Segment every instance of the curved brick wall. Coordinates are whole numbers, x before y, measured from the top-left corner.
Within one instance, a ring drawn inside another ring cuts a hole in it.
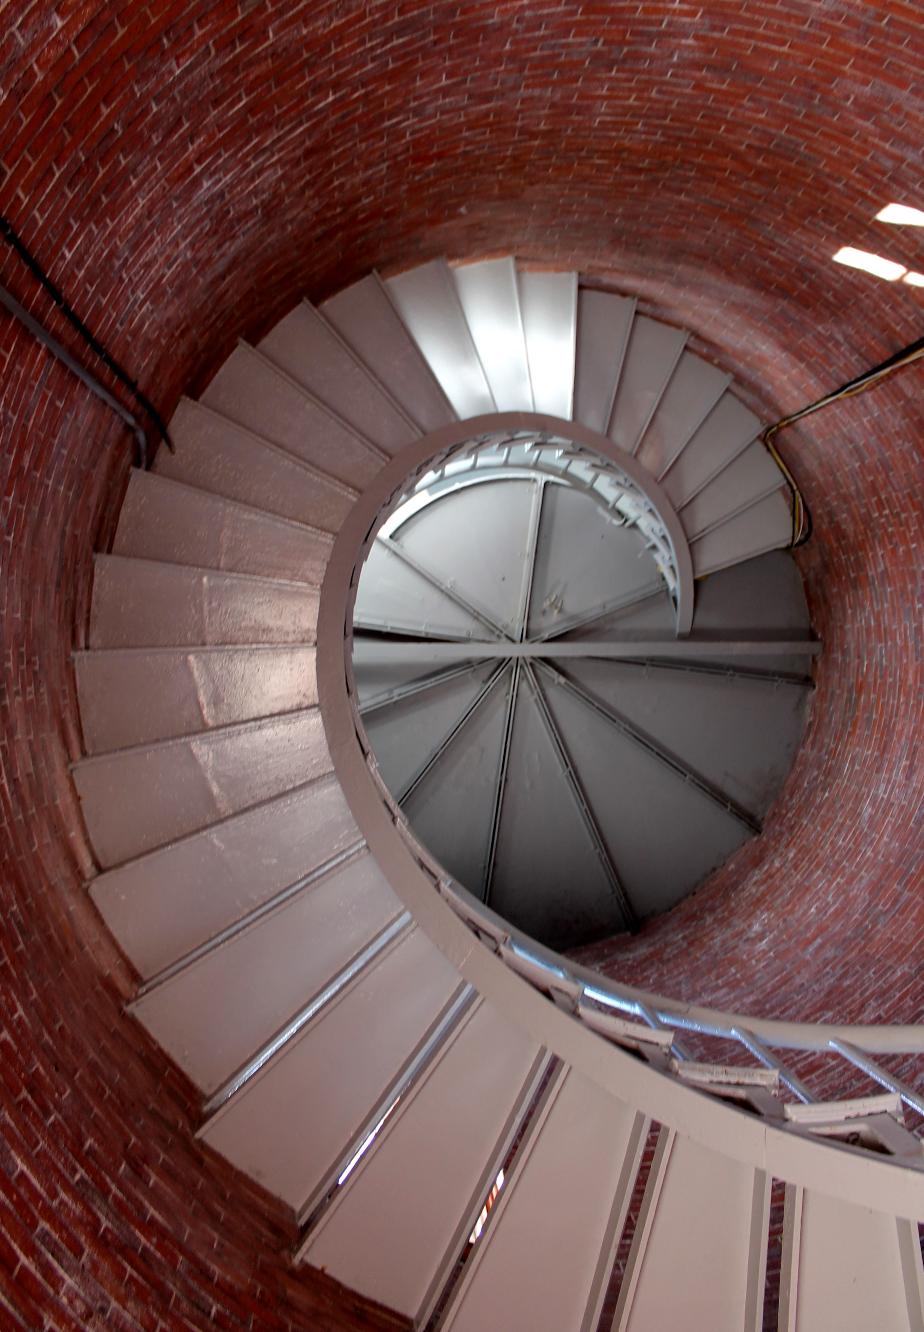
[[[505,249],[604,275],[699,334],[704,348],[748,381],[768,418],[797,406],[921,334],[921,293],[836,268],[827,257],[839,244],[860,244],[924,269],[918,235],[871,222],[884,201],[914,202],[921,130],[915,5],[826,3],[680,4],[325,3],[63,3],[0,3],[0,202],[78,306],[168,413],[181,390],[202,383],[240,332],[255,337],[303,292],[318,298],[374,266]],[[83,633],[91,548],[105,546],[127,469],[124,432],[3,316],[0,321],[3,696],[0,762],[0,1325],[27,1328],[373,1327],[387,1322],[315,1276],[293,1277],[279,1253],[288,1239],[285,1218],[192,1144],[193,1096],[120,1009],[129,979],[88,908],[82,881],[93,870],[66,771],[79,746],[68,655]],[[808,739],[766,832],[691,900],[636,939],[596,951],[616,975],[681,994],[783,1015],[919,1019],[924,998],[919,755],[921,510],[919,368],[781,439],[816,513],[816,538],[801,557],[817,626],[826,644]],[[0,278],[32,305],[30,280],[3,255]]]

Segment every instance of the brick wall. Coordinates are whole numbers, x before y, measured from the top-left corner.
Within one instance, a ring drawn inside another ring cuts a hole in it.
[[[920,234],[871,221],[885,201],[918,202],[920,11],[911,3],[573,3],[241,0],[241,4],[0,1],[0,208],[12,218],[81,311],[168,413],[180,392],[202,384],[240,333],[255,337],[303,293],[319,298],[372,267],[500,250],[572,264],[609,279],[696,332],[705,348],[749,383],[768,418],[798,406],[921,334],[922,293],[832,266],[828,255],[841,244],[860,245],[924,270]],[[126,434],[4,317],[0,318],[2,733],[0,740],[0,1326],[34,1328],[371,1327],[386,1323],[315,1276],[292,1277],[279,1253],[288,1238],[286,1218],[190,1142],[193,1098],[120,1007],[128,979],[87,904],[83,880],[93,869],[66,771],[78,748],[69,653],[84,631],[91,549],[106,545],[126,470]],[[781,1016],[920,1019],[924,994],[919,755],[921,510],[919,368],[781,438],[816,516],[816,538],[800,558],[824,650],[807,741],[764,834],[665,921],[594,953],[615,975],[678,994]],[[0,278],[45,317],[49,309],[6,255]]]

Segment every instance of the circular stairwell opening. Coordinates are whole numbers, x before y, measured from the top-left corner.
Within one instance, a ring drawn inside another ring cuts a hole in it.
[[[695,612],[682,542],[655,485],[653,498],[610,457],[545,432],[523,429],[480,436],[438,457],[394,496],[378,526],[360,573],[351,626],[356,707],[380,776],[417,839],[459,885],[513,926],[549,947],[564,951],[640,925],[644,918],[669,910],[756,833],[790,767],[805,724],[811,658],[798,649],[810,626],[801,581],[790,556],[777,550],[715,573],[696,584]]]

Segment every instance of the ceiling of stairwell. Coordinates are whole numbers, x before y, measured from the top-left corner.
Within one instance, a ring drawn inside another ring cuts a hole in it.
[[[416,836],[447,872],[486,906],[532,938],[559,950],[638,928],[644,920],[671,908],[759,829],[793,760],[808,713],[811,659],[806,655],[735,658],[721,640],[754,634],[803,638],[809,622],[798,574],[786,553],[774,552],[721,571],[699,583],[694,635],[715,640],[711,655],[697,658],[677,640],[669,573],[645,499],[626,482],[611,481],[608,499],[587,483],[607,474],[605,460],[526,438],[484,441],[424,475],[381,525],[362,569],[353,614],[352,662],[360,716],[381,776]]]
[[[475,4],[232,3],[43,5],[7,0],[0,35],[0,201],[78,309],[169,414],[179,394],[205,381],[240,333],[256,340],[303,292],[318,300],[366,271],[439,255],[515,252],[607,276],[695,334],[754,391],[765,420],[801,405],[921,335],[921,290],[835,265],[830,256],[848,244],[921,272],[920,233],[884,227],[874,216],[886,201],[920,203],[920,13],[917,5],[768,0],[757,10],[739,3]],[[276,1259],[280,1222],[261,1202],[234,1207],[232,1182],[204,1168],[190,1142],[188,1100],[117,1002],[126,969],[101,936],[83,887],[92,866],[66,768],[78,752],[70,656],[86,607],[91,549],[109,535],[128,461],[122,430],[6,320],[0,329],[5,658],[0,757],[3,981],[13,1016],[4,1038],[4,1218],[35,1303],[32,1325],[122,1325],[158,1303],[190,1318],[259,1319],[269,1293],[285,1326],[357,1321],[327,1289],[313,1302]],[[771,821],[702,891],[636,937],[593,952],[626,980],[714,1003],[784,1016],[905,1021],[922,1013],[921,774],[911,742],[923,685],[920,634],[920,372],[911,371],[784,434],[779,441],[815,512],[815,539],[799,556],[816,628],[825,644],[808,736]],[[102,1235],[84,1270],[52,1261],[35,1236],[60,1235],[59,1257]],[[1,278],[53,322],[4,253]]]

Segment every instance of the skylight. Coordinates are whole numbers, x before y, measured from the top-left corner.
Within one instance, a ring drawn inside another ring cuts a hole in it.
[[[894,281],[904,276],[907,271],[905,266],[872,253],[851,247],[842,247],[833,257],[833,261],[865,271],[889,281]]]
[[[924,211],[903,204],[889,203],[876,216],[876,220],[892,224],[914,226],[924,226]]]

